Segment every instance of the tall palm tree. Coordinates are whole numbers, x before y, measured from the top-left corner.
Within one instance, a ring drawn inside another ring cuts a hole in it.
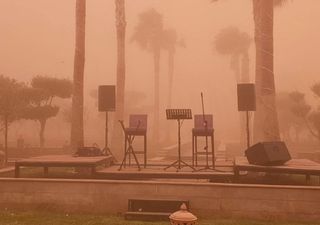
[[[239,29],[235,27],[230,27],[223,29],[219,32],[215,38],[214,45],[215,50],[219,53],[223,55],[230,55],[231,57],[230,67],[234,71],[236,78],[237,82],[249,82],[249,56],[248,52],[252,40],[247,33],[239,31]]]
[[[139,15],[139,20],[137,26],[136,26],[131,40],[137,42],[141,48],[150,52],[153,54],[154,66],[154,111],[153,134],[153,143],[156,144],[158,143],[159,135],[159,122],[160,100],[159,92],[160,88],[159,86],[160,77],[159,79],[160,67],[159,65],[160,63],[161,39],[163,30],[162,15],[154,9],[149,10],[144,12]]]
[[[121,130],[119,126],[118,121],[123,119],[124,115],[125,87],[125,43],[126,28],[125,7],[125,0],[115,0],[115,15],[116,19],[117,41],[117,70],[116,93],[116,108],[115,119],[113,122],[113,138],[111,139],[115,141],[114,148],[120,140],[121,134]]]
[[[173,29],[164,29],[162,33],[162,48],[164,48],[168,53],[168,89],[167,104],[167,108],[171,108],[172,96],[173,79],[174,71],[174,60],[176,49],[176,47],[178,43],[176,31]]]
[[[252,40],[246,32],[241,32],[238,28],[234,27],[228,27],[220,31],[215,38],[214,47],[218,53],[225,55],[231,55],[231,69],[234,71],[236,80],[237,83],[242,82],[250,82],[249,65],[249,53],[248,53]],[[245,115],[240,112],[239,114],[240,120],[240,142],[242,146],[245,146],[245,137],[246,123],[246,119]]]
[[[85,32],[86,4],[86,0],[76,0],[76,20],[75,43],[74,68],[73,77],[73,86],[72,109],[71,136],[71,147],[75,148],[84,145],[84,129],[83,120],[84,98],[83,93],[84,77],[85,55]]]
[[[255,77],[257,101],[257,110],[254,117],[254,142],[263,141],[270,141],[279,140],[280,136],[277,111],[276,112],[275,93],[275,83],[274,79],[273,56],[273,19],[274,7],[283,5],[288,0],[252,0],[253,5],[254,27],[254,31],[256,50],[256,66]],[[215,2],[219,0],[211,0]]]
[[[178,40],[177,33],[175,29],[170,28],[168,29],[164,29],[162,33],[162,39],[161,37],[162,44],[162,48],[168,52],[168,83],[167,104],[167,109],[172,108],[172,96],[173,84],[174,68],[174,64],[176,49],[178,47],[185,47],[185,45],[184,40]],[[165,127],[167,128],[166,135],[166,140],[170,142],[170,137],[171,123],[170,123]]]
[[[271,1],[259,0],[253,0],[253,7],[255,32],[256,56],[256,79],[255,77],[257,100],[257,109],[254,118],[254,142],[263,141],[274,141],[280,139],[279,125],[275,99],[276,97],[274,73],[274,50],[273,41],[274,7],[281,5],[287,0],[275,0]]]

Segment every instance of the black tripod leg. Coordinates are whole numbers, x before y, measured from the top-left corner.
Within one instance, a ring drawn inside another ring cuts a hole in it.
[[[121,170],[124,165],[125,167],[126,162],[126,158],[129,152],[130,155],[129,148],[128,148],[125,152],[125,154],[122,162],[118,170],[120,171]]]
[[[174,165],[178,163],[178,160],[175,161],[163,169],[165,170],[171,167],[177,167]]]
[[[212,167],[215,168],[215,153],[214,138],[214,134],[212,134],[211,139],[211,146],[212,150],[211,148],[212,152]]]
[[[192,166],[181,160],[181,163],[188,167],[189,167],[193,170],[194,170],[196,169]]]
[[[127,146],[128,138],[127,134],[125,134],[125,148],[123,149],[125,149],[124,153],[126,156],[127,152],[127,148],[128,150]],[[124,168],[126,165],[126,158],[123,159],[125,159],[124,164]]]
[[[133,150],[132,146],[130,146],[130,150],[132,151],[130,151],[133,155],[139,170],[140,171],[141,170],[140,165],[136,156],[136,155]]]

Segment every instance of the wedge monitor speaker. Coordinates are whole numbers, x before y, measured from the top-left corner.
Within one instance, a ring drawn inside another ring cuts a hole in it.
[[[252,146],[245,151],[245,154],[250,164],[269,166],[283,165],[283,164],[291,159],[289,152],[285,143],[280,141],[276,141],[278,142],[260,142]]]

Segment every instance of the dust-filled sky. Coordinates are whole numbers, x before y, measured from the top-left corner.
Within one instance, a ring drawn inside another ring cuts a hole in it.
[[[178,36],[186,41],[186,48],[177,48],[174,79],[174,93],[173,102],[175,107],[192,108],[194,113],[201,113],[200,91],[204,93],[206,112],[214,114],[216,123],[222,137],[230,131],[232,126],[225,124],[237,123],[238,119],[236,115],[236,83],[233,73],[230,69],[230,57],[220,55],[212,50],[212,43],[216,34],[222,29],[229,26],[235,26],[253,36],[253,21],[251,0],[225,0],[213,3],[209,0],[126,0],[127,39],[126,66],[127,72],[126,89],[147,93],[151,105],[153,93],[153,62],[150,53],[141,50],[136,44],[129,41],[138,19],[138,14],[153,7],[163,15],[164,27],[177,29]],[[72,78],[74,50],[75,0],[0,0],[0,73],[21,80],[27,81],[38,74]],[[277,90],[298,90],[305,91],[315,82],[320,80],[320,65],[319,61],[320,43],[319,15],[320,9],[320,0],[294,0],[275,10],[274,32],[275,54],[275,73]],[[86,94],[101,84],[115,84],[116,58],[115,12],[114,0],[87,0],[87,14],[85,84]],[[167,76],[167,53],[163,52],[161,60],[161,84],[163,109],[165,108]],[[254,78],[254,45],[250,47],[250,77]],[[87,103],[91,97],[86,97]]]

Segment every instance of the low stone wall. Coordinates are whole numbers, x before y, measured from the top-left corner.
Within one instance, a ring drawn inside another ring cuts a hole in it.
[[[279,186],[223,184],[187,183],[136,181],[118,181],[84,180],[40,179],[26,179],[2,178],[0,181],[0,207],[13,208],[22,208],[26,209],[37,208],[67,212],[84,212],[114,214],[126,212],[127,206],[128,198],[161,199],[186,199],[190,201],[191,211],[198,216],[218,216],[256,218],[265,219],[278,219],[312,221],[320,221],[320,187],[303,187]]]

